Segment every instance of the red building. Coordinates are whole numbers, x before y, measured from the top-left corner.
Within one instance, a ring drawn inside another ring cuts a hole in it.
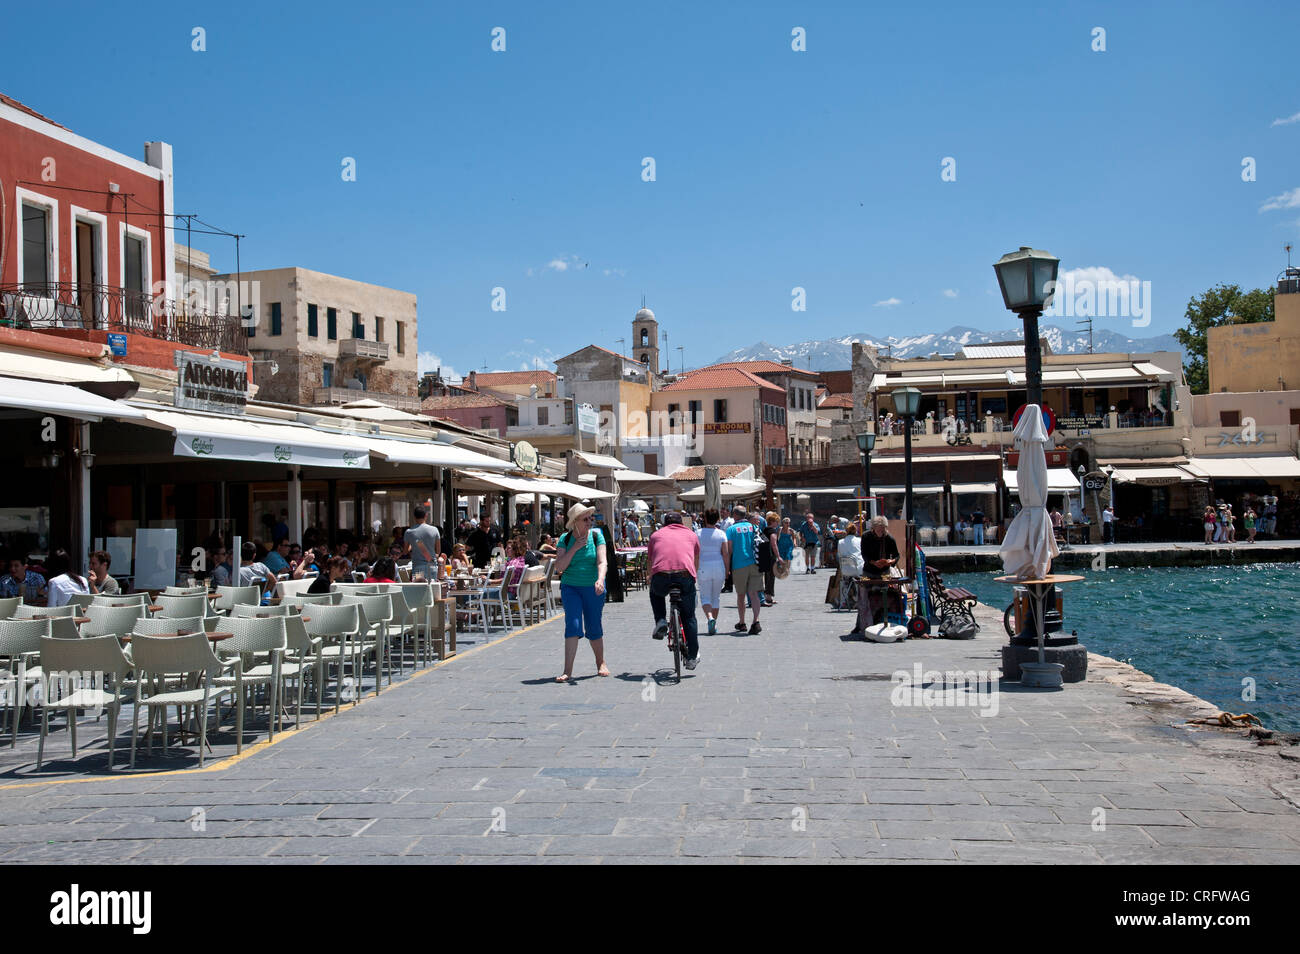
[[[505,437],[509,427],[518,426],[518,411],[514,406],[491,394],[467,394],[461,395],[428,397],[421,403],[421,413],[439,419],[448,420],[467,428],[496,431],[497,436]]]
[[[146,142],[143,162],[89,140],[0,93],[0,209],[5,229],[0,230],[0,326],[107,344],[110,334],[125,335],[126,362],[172,370],[176,348],[226,352],[231,358],[248,355],[239,320],[200,306],[187,308],[175,301],[172,149],[166,142]]]

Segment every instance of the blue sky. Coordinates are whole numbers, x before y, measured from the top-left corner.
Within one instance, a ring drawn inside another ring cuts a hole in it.
[[[1188,297],[1220,281],[1267,287],[1285,264],[1284,244],[1300,234],[1300,86],[1295,77],[1296,5],[1279,3],[1046,4],[572,3],[419,4],[406,9],[328,1],[309,4],[29,4],[8,14],[6,34],[49,40],[7,44],[3,91],[83,135],[136,156],[149,138],[174,144],[178,209],[243,234],[244,268],[300,265],[417,293],[420,349],[461,374],[475,367],[511,368],[626,336],[643,294],[689,367],[762,339],[779,345],[815,337],[1009,327],[990,264],[1023,244],[1051,250],[1067,269],[1103,269],[1151,283],[1151,326],[1135,330],[1127,317],[1097,323],[1136,337],[1180,327]],[[222,269],[235,267],[229,241],[199,240]],[[491,311],[493,287],[506,289],[506,312]],[[794,287],[806,289],[807,311],[790,310]],[[356,182],[341,179],[343,157],[356,158]],[[1242,158],[1254,157],[1257,181],[1242,181]],[[943,158],[956,159],[956,181],[941,181]],[[192,28],[206,30],[206,52],[192,51]],[[806,52],[791,50],[793,28],[806,30]],[[490,49],[496,26],[505,28],[505,52]],[[642,181],[645,156],[655,158],[655,182]],[[1105,52],[1093,51],[1095,26],[1105,29]]]

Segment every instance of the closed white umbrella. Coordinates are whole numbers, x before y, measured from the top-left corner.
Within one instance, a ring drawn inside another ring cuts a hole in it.
[[[1021,507],[1008,529],[999,550],[1006,573],[1022,579],[1041,579],[1049,573],[1051,561],[1059,554],[1046,506],[1048,480],[1045,447],[1050,442],[1038,404],[1026,405],[1012,436],[1020,454],[1016,476]]]
[[[718,467],[711,465],[705,468],[704,493],[704,503],[705,509],[721,510],[722,498]]]

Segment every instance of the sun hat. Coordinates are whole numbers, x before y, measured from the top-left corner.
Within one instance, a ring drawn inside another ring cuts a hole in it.
[[[579,503],[575,503],[568,511],[566,521],[566,528],[572,530],[576,522],[581,518],[587,515],[595,513],[596,508]]]

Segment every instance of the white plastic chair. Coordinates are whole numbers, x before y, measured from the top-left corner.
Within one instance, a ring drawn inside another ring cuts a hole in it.
[[[92,594],[89,606],[112,607],[124,607],[138,605],[144,607],[150,605],[148,592],[112,596],[101,594]]]
[[[364,656],[373,654],[375,659],[376,695],[381,691],[383,671],[387,671],[390,686],[392,679],[388,629],[394,618],[394,598],[403,599],[399,593],[354,594],[344,593],[340,605],[357,604],[360,608],[362,617],[360,627],[362,638],[353,642],[360,662],[364,662]]]
[[[338,674],[335,695],[335,712],[339,711],[344,685],[344,664],[356,656],[351,644],[357,638],[361,623],[361,607],[356,603],[336,606],[315,603],[300,617],[310,637],[319,637],[322,641],[318,651],[319,664],[317,668],[317,705],[319,709],[323,696],[323,686],[326,670],[329,666],[338,666]],[[354,665],[354,678],[358,683],[357,697],[359,695],[359,678]]]
[[[207,741],[208,703],[219,702],[222,695],[234,695],[234,687],[213,685],[213,680],[226,672],[227,668],[215,655],[204,633],[182,636],[141,636],[133,639],[132,654],[136,675],[133,721],[131,767],[134,768],[138,739],[138,717],[141,712],[161,708],[163,713],[163,753],[167,752],[166,711],[169,706],[196,709],[199,720],[199,763],[202,768]],[[152,737],[150,733],[147,752],[152,753]],[[238,728],[242,740],[242,723]]]
[[[51,638],[51,620],[17,619],[0,620],[0,659],[8,668],[7,681],[4,691],[10,694],[12,703],[3,707],[11,723],[11,746],[16,747],[17,729],[25,699],[27,686],[42,679],[39,658],[42,639]]]
[[[222,623],[233,636],[216,647],[218,657],[233,664],[233,674],[218,676],[213,681],[213,685],[234,687],[239,713],[237,720],[237,752],[242,751],[244,712],[247,706],[249,690],[261,686],[269,686],[268,740],[273,740],[276,722],[278,718],[283,656],[287,645],[285,621],[283,616],[253,619],[232,616]],[[258,654],[267,654],[267,663],[258,662]]]
[[[79,638],[78,626],[73,617],[77,615],[75,607],[70,604],[58,607],[40,607],[22,604],[17,607],[10,619],[23,619],[44,618],[50,621],[52,638],[75,639]]]
[[[178,618],[187,618],[206,614],[209,601],[205,594],[181,596],[177,595],[173,596],[163,594],[158,596],[157,603],[161,608],[156,615],[163,617]]]
[[[123,682],[131,667],[116,638],[107,636],[74,640],[41,638],[40,657],[44,689],[39,705],[42,715],[36,769],[41,770],[50,710],[61,710],[66,713],[73,759],[77,753],[77,709],[89,709],[97,711],[107,707],[109,716],[108,729],[109,771],[112,771],[117,720],[123,699]]]
[[[85,609],[89,622],[83,624],[80,633],[81,637],[114,635],[120,637],[130,635],[137,621],[147,617],[146,607],[142,604],[119,606],[104,606],[93,604]]]
[[[16,597],[0,598],[0,620],[7,619],[13,617],[17,608],[23,604],[23,597]]]

